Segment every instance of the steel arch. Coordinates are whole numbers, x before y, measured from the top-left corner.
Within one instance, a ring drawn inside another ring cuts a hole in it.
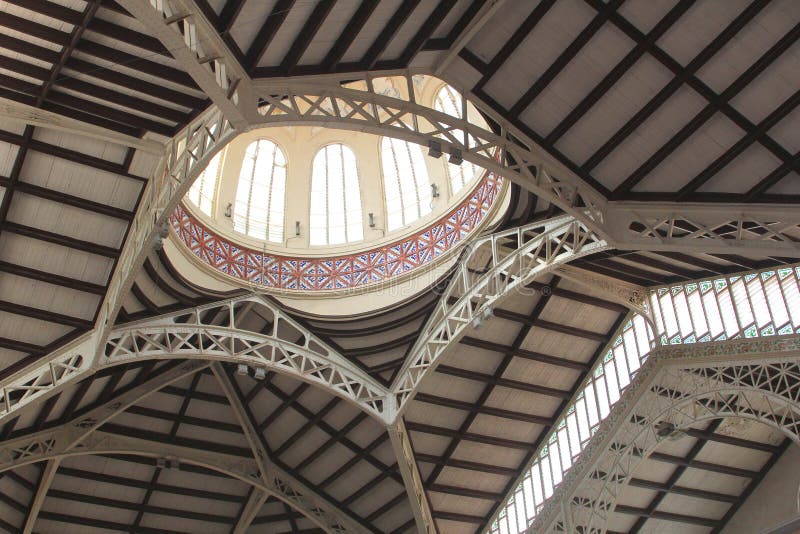
[[[481,320],[483,315],[490,315],[493,306],[514,291],[522,291],[531,280],[553,270],[567,262],[585,255],[606,249],[608,245],[593,232],[572,218],[565,216],[486,236],[472,242],[458,269],[440,298],[438,305],[427,322],[392,387],[392,393],[396,398],[399,418],[417,391],[423,379],[435,369],[446,351],[454,346],[474,321]],[[472,258],[486,258],[490,263],[489,269],[477,277],[468,270],[467,265]],[[504,242],[511,237],[516,248],[508,248]]]
[[[664,421],[672,423],[678,431],[700,421],[734,417],[755,420],[773,427],[800,445],[800,341],[798,335],[781,339],[767,338],[725,341],[699,346],[663,347],[648,361],[583,453],[532,523],[529,532],[573,532],[577,527],[588,533],[603,533],[619,495],[637,468],[655,449],[662,438],[658,436],[656,425]]]
[[[249,295],[172,313],[112,330],[99,355],[94,354],[95,338],[90,337],[76,346],[64,351],[57,357],[32,368],[27,372],[2,383],[3,398],[0,422],[29,403],[46,398],[66,386],[103,368],[148,359],[168,359],[172,358],[226,361],[264,368],[308,382],[344,399],[387,425],[393,416],[394,404],[389,390],[372,377],[318,338],[268,299],[258,295]],[[257,332],[240,325],[242,319],[255,305],[271,322],[268,332]],[[203,315],[224,316],[232,327],[209,324],[203,319]]]
[[[273,465],[265,478],[261,476],[255,459],[214,452],[201,451],[196,449],[164,443],[157,443],[133,437],[115,435],[96,430],[84,439],[80,445],[66,451],[62,450],[56,435],[59,428],[51,432],[43,433],[23,444],[12,442],[0,449],[0,473],[25,465],[52,459],[61,459],[78,456],[115,454],[174,459],[209,469],[239,480],[271,495],[291,506],[329,533],[340,534],[361,531],[347,526],[333,507],[316,496],[290,475]]]

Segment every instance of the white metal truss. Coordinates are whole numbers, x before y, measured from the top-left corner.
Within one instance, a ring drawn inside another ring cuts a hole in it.
[[[214,363],[211,368],[232,408],[248,442],[259,470],[259,475],[265,487],[278,490],[281,499],[306,514],[312,520],[328,532],[337,533],[360,532],[364,529],[335,506],[321,496],[312,488],[298,480],[272,461],[264,444],[263,438],[256,429],[255,424],[236,391],[236,386],[219,363]]]
[[[621,492],[639,466],[667,436],[659,435],[659,429],[667,422],[676,433],[702,421],[729,417],[755,420],[773,427],[800,445],[800,335],[777,337],[748,338],[701,344],[666,346],[657,349],[641,369],[621,400],[617,403],[554,494],[538,513],[529,532],[570,532],[605,533],[609,517]]]
[[[653,329],[656,329],[651,309],[648,303],[649,292],[647,288],[605,276],[592,273],[585,269],[576,268],[567,264],[556,268],[552,272],[560,277],[584,286],[601,294],[604,298],[622,305],[645,318]]]
[[[46,398],[65,386],[103,368],[148,359],[184,358],[198,360],[223,360],[266,369],[291,376],[318,386],[350,402],[385,424],[392,416],[394,406],[388,389],[349,360],[338,353],[285,313],[269,299],[258,295],[250,295],[185,310],[128,325],[112,330],[100,354],[94,355],[91,338],[64,351],[56,357],[45,359],[24,373],[13,376],[2,383],[3,398],[0,402],[0,421],[10,416],[29,403]],[[247,314],[252,311],[268,323],[266,331],[255,331],[246,327]],[[208,318],[223,315],[229,326],[214,325]]]
[[[217,451],[209,451],[166,443],[160,443],[128,436],[122,436],[98,430],[90,434],[81,445],[66,452],[59,449],[54,434],[60,430],[56,429],[51,433],[40,434],[23,443],[16,440],[3,445],[0,449],[0,472],[40,461],[87,455],[132,455],[156,458],[176,459],[180,462],[204,467],[237,479],[273,496],[297,510],[314,522],[325,531],[330,533],[353,532],[349,530],[342,530],[339,524],[329,525],[324,523],[322,510],[305,508],[309,504],[308,496],[301,493],[294,481],[273,477],[269,486],[261,480],[258,466],[254,458],[237,456]],[[365,532],[364,528],[354,532]]]
[[[36,522],[40,511],[50,487],[57,472],[61,459],[55,458],[47,461],[40,478],[34,497],[28,510],[26,519],[23,527],[22,534],[32,534]]]
[[[437,534],[436,524],[433,517],[411,443],[403,420],[400,418],[387,429],[395,456],[403,479],[404,485],[412,510],[417,528],[417,532],[425,534]]]
[[[224,42],[216,29],[206,18],[193,0],[120,0],[120,4],[140,22],[155,37],[161,42],[212,101],[239,130],[245,130],[251,121],[248,112],[253,113],[255,108],[252,82],[239,62]]]
[[[471,243],[466,253],[417,340],[392,387],[392,393],[396,396],[399,416],[403,413],[425,377],[432,373],[446,352],[454,347],[470,326],[488,316],[501,299],[515,292],[526,291],[526,285],[536,277],[547,273],[568,261],[608,248],[607,244],[596,234],[570,217],[560,217],[479,238]],[[467,268],[473,260],[489,264],[485,272],[476,274]]]
[[[370,89],[362,90],[342,87],[338,84],[312,84],[297,82],[283,84],[278,82],[257,88],[262,104],[258,107],[261,120],[259,127],[306,125],[358,131],[400,139],[426,146],[432,141],[440,143],[445,153],[459,153],[463,160],[492,171],[515,182],[581,220],[596,231],[601,231],[604,219],[605,198],[584,182],[570,173],[541,149],[505,132],[498,134],[462,119],[411,101],[379,94]]]
[[[0,116],[5,120],[22,124],[42,127],[85,136],[94,139],[140,150],[153,155],[162,156],[164,152],[164,145],[158,142],[127,135],[102,127],[19,102],[2,97],[0,97]]]
[[[233,534],[245,534],[269,496],[268,492],[254,488],[253,488],[234,528]]]
[[[161,458],[175,459],[216,470],[254,486],[254,493],[272,495],[293,507],[330,533],[361,532],[365,530],[340,514],[338,510],[288,473],[271,463],[262,447],[253,440],[255,431],[251,423],[243,414],[243,408],[228,382],[220,382],[249,441],[255,444],[252,458],[231,455],[217,451],[202,451],[187,447],[110,434],[103,431],[102,425],[146,397],[165,387],[212,365],[208,361],[188,360],[163,373],[58,427],[8,440],[0,444],[0,472],[38,461],[49,461],[54,475],[55,468],[64,457],[89,454],[133,454]],[[219,378],[219,368],[213,370]]]
[[[294,82],[273,82],[257,88],[263,103],[258,110],[263,120],[256,126],[309,125],[361,131],[402,139],[425,146],[431,141],[438,141],[447,152],[457,151],[464,160],[495,172],[534,193],[543,200],[554,204],[598,234],[614,248],[627,249],[726,253],[744,247],[765,255],[790,256],[800,254],[800,211],[793,206],[757,205],[717,205],[674,203],[609,202],[599,193],[518,132],[503,129],[499,135],[463,120],[416,103],[371,92],[367,83],[367,90],[349,89],[336,84]]]

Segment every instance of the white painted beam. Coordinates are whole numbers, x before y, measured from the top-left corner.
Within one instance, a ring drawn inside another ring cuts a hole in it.
[[[238,130],[245,131],[250,123],[256,116],[256,104],[252,89],[252,81],[222,39],[216,29],[205,17],[193,0],[119,0],[120,4],[140,22],[153,36],[157,38]]]
[[[404,422],[400,419],[388,429],[391,445],[400,470],[409,502],[411,506],[418,532],[422,534],[437,534],[436,524],[433,518],[423,483]]]
[[[50,487],[55,477],[58,468],[60,464],[60,459],[56,458],[47,461],[43,471],[35,494],[33,500],[27,513],[25,524],[23,528],[23,534],[30,534],[32,533],[40,511]]]
[[[232,534],[245,534],[248,529],[266,501],[269,495],[267,492],[259,489],[253,488],[241,513]]]

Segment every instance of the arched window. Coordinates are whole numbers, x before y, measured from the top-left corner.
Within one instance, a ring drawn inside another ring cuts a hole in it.
[[[463,108],[464,104],[462,95],[449,85],[444,85],[437,93],[434,102],[434,108],[439,111],[458,118],[463,118]],[[450,180],[451,190],[453,194],[457,193],[461,188],[483,173],[483,169],[477,165],[464,161],[460,166],[447,162],[447,172]],[[472,122],[484,122],[482,121],[472,121],[472,115],[477,113],[474,109],[468,113],[468,119]],[[485,122],[484,124],[476,124],[481,127],[486,127]]]
[[[418,219],[431,211],[431,187],[423,153],[419,145],[400,140],[384,137],[381,142],[382,164],[383,175],[386,197],[387,221],[387,230],[391,231],[404,226]]]
[[[256,238],[276,242],[282,242],[284,237],[284,225],[286,170],[286,159],[280,148],[274,143],[264,138],[250,144],[246,149],[238,183],[233,219],[234,230]]]
[[[310,214],[310,245],[335,244],[363,240],[363,228],[360,187],[355,155],[351,149],[341,144],[332,144],[324,147],[318,151],[313,162]]]
[[[205,214],[211,216],[212,214],[213,206],[220,167],[221,151],[212,158],[208,165],[196,179],[187,194],[187,198]]]

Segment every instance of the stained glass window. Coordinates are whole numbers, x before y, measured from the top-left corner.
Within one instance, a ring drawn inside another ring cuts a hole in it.
[[[233,219],[234,229],[249,236],[274,242],[282,242],[284,238],[285,193],[287,164],[284,154],[276,144],[266,139],[261,139],[250,144],[246,150],[238,184]]]
[[[387,230],[391,231],[411,223],[431,211],[431,186],[422,150],[419,145],[396,139],[384,137],[381,143],[382,167],[386,199],[387,219]]]
[[[364,236],[361,203],[360,187],[355,155],[351,149],[341,144],[332,144],[324,147],[318,151],[313,161],[310,215],[310,245],[337,244],[362,240]]]

